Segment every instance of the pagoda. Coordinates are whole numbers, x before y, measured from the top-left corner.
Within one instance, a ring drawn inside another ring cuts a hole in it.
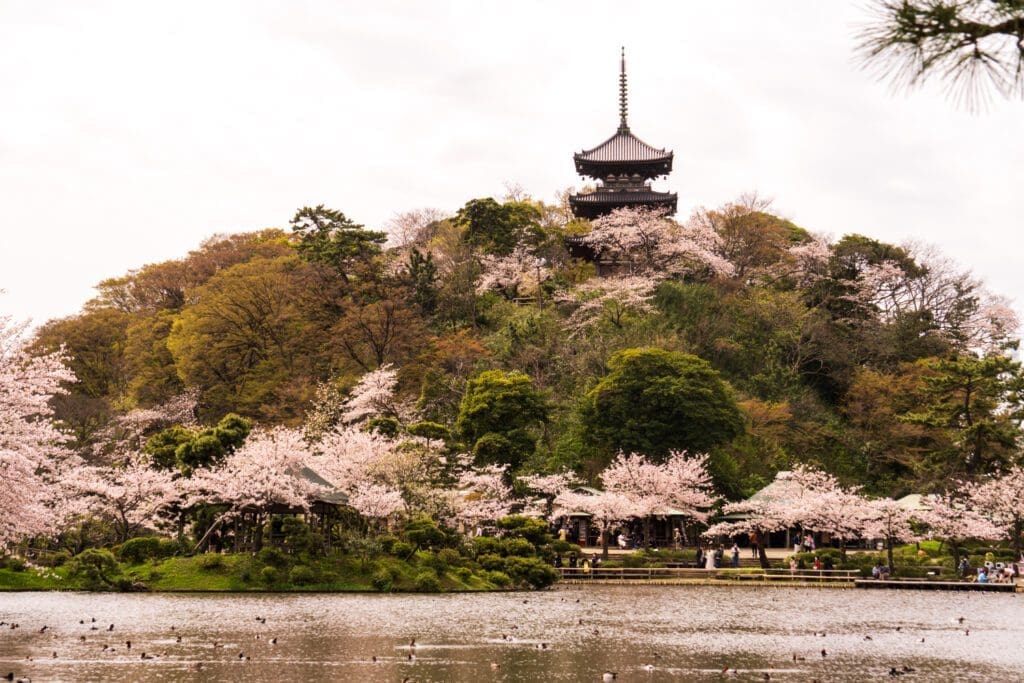
[[[573,194],[568,198],[574,215],[580,218],[593,219],[622,207],[640,207],[663,210],[670,215],[677,211],[677,194],[654,191],[651,187],[651,181],[669,174],[672,168],[673,153],[664,149],[657,149],[641,140],[630,132],[627,120],[627,80],[623,47],[619,83],[619,99],[620,121],[616,133],[594,148],[573,155],[577,174],[597,180],[596,188],[593,192]]]

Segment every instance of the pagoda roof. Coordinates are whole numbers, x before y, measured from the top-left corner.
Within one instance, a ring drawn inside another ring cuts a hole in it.
[[[628,128],[620,127],[616,133],[596,147],[574,154],[574,158],[577,162],[606,163],[614,164],[623,163],[645,163],[672,162],[673,152],[656,148],[643,141],[631,133]]]
[[[602,189],[584,194],[571,194],[571,202],[582,204],[624,204],[647,203],[674,201],[678,196],[674,193],[658,192],[653,190],[643,191],[609,191]]]

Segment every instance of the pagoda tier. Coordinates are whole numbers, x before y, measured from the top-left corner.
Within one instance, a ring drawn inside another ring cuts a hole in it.
[[[591,220],[607,214],[616,209],[625,207],[657,209],[661,209],[670,215],[675,213],[677,208],[677,195],[673,193],[658,192],[650,189],[649,185],[645,185],[639,190],[611,190],[606,186],[600,186],[595,192],[571,195],[569,199],[571,208],[575,216]]]
[[[574,215],[581,218],[593,219],[622,207],[641,207],[664,210],[673,215],[677,207],[677,197],[675,193],[658,192],[651,188],[650,181],[669,174],[672,170],[673,152],[651,146],[631,133],[627,121],[627,99],[625,61],[623,49],[620,76],[620,124],[615,134],[594,148],[576,153],[573,157],[577,173],[597,181],[595,191],[571,195],[569,199]]]

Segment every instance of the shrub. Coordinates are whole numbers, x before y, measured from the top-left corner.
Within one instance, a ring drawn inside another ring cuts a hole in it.
[[[158,537],[140,537],[126,540],[117,550],[119,559],[129,564],[139,564],[147,560],[158,556],[160,549]]]
[[[299,585],[309,585],[315,583],[317,579],[317,572],[312,568],[305,565],[296,565],[289,571],[289,579],[292,584]]]
[[[410,521],[406,526],[404,532],[406,540],[419,548],[430,548],[439,546],[443,546],[448,542],[448,537],[444,532],[433,520],[428,517],[419,517]]]
[[[365,430],[379,433],[385,436],[394,437],[398,435],[401,426],[398,420],[392,417],[374,417],[367,421]]]
[[[261,580],[268,584],[276,583],[279,574],[278,569],[272,566],[266,566],[261,569],[260,574]]]
[[[419,592],[441,592],[441,584],[436,572],[428,569],[417,573],[414,579],[414,589]]]
[[[262,563],[271,567],[282,569],[287,567],[289,563],[289,558],[280,549],[273,547],[266,547],[257,552],[257,559]]]
[[[450,434],[448,428],[441,424],[435,422],[425,421],[421,421],[409,425],[407,429],[408,433],[414,436],[436,440],[446,440],[450,438]]]
[[[61,566],[71,559],[72,555],[68,550],[63,549],[50,553],[46,553],[42,555],[37,559],[37,563],[42,566],[51,567],[57,567]]]
[[[384,534],[377,537],[377,541],[382,551],[387,554],[393,554],[395,543],[400,540],[395,536],[390,534]]]
[[[393,580],[390,572],[385,569],[379,569],[372,575],[371,582],[374,588],[382,592],[390,592],[393,587]]]
[[[568,553],[575,552],[578,556],[582,551],[581,546],[559,539],[554,539],[550,545],[550,549],[555,553],[560,553],[566,556]]]
[[[26,561],[22,558],[13,556],[8,558],[6,562],[6,566],[11,570],[15,572],[20,572],[24,571],[26,567]]]
[[[506,572],[517,584],[539,589],[548,587],[558,580],[559,574],[555,569],[546,563],[536,558],[508,557],[506,561]]]
[[[299,553],[308,552],[314,548],[316,539],[308,524],[299,518],[290,516],[283,519],[281,523],[281,530],[284,537],[284,543],[287,549],[294,553]]]
[[[414,553],[414,548],[411,544],[404,541],[397,541],[392,544],[391,555],[404,559],[408,558]]]
[[[419,559],[421,564],[434,570],[439,573],[444,572],[448,567],[448,565],[443,558],[437,553],[426,551],[419,553]]]
[[[462,561],[462,557],[458,551],[450,548],[444,548],[437,552],[438,559],[446,566],[459,566]]]
[[[477,556],[485,554],[496,554],[500,552],[500,543],[498,539],[492,537],[482,536],[473,538],[472,543],[473,554]]]
[[[454,570],[453,574],[461,580],[461,581],[465,582],[471,579],[473,574],[471,570],[467,567],[458,567]]]
[[[507,537],[524,539],[534,546],[548,545],[554,538],[550,531],[548,524],[539,519],[520,515],[511,515],[498,520],[497,526],[505,531]]]
[[[80,580],[87,590],[100,590],[116,586],[118,581],[121,577],[122,571],[120,566],[113,554],[109,551],[104,549],[87,549],[70,560],[68,564],[68,578],[74,580]]]
[[[203,569],[210,570],[214,570],[222,568],[224,564],[222,556],[219,554],[205,554],[200,561],[200,565]]]
[[[502,554],[510,556],[529,557],[533,556],[535,553],[534,545],[524,538],[507,538],[501,540],[500,545]]]
[[[498,587],[504,588],[510,586],[512,582],[511,578],[505,573],[501,571],[490,571],[485,574],[485,578],[491,583]]]
[[[504,571],[505,567],[505,559],[499,555],[490,553],[479,556],[477,559],[478,563],[486,570],[495,571]]]

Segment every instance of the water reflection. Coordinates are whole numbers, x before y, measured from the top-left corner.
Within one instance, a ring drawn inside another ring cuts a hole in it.
[[[0,627],[0,677],[10,671],[34,681],[276,681],[285,680],[420,681],[601,681],[603,671],[617,671],[619,681],[720,680],[759,680],[769,671],[773,680],[863,680],[887,675],[892,667],[913,669],[906,680],[1018,680],[1024,677],[1024,604],[1014,595],[818,589],[604,586],[560,589],[542,593],[422,596],[338,595],[116,595],[37,593],[0,594],[0,621],[21,623],[21,628]]]

